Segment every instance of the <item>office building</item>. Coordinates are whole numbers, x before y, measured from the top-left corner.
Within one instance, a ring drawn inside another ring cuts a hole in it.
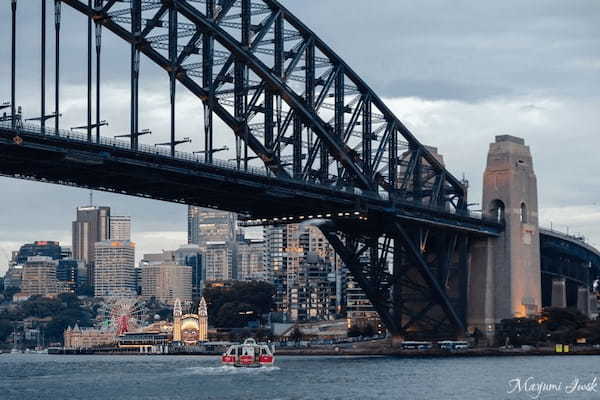
[[[105,241],[110,239],[110,207],[85,206],[77,208],[77,218],[72,224],[72,246],[73,258],[77,260],[82,261],[86,264],[89,281],[88,284],[93,287],[95,283],[94,260],[95,262],[95,243]]]
[[[73,293],[77,293],[78,289],[87,283],[87,271],[84,262],[72,259],[62,259],[58,261],[56,268],[56,278],[59,284],[62,285],[64,291],[67,291]]]
[[[164,304],[173,305],[177,297],[182,301],[192,301],[192,267],[184,265],[180,265],[170,262],[163,262],[159,263],[151,262],[142,266],[141,270],[142,282],[141,288],[142,296],[145,300],[149,300],[153,297],[157,300]]]
[[[59,242],[51,241],[36,241],[32,243],[26,244],[21,246],[16,256],[15,261],[18,264],[22,264],[26,263],[28,258],[34,256],[39,256],[48,257],[53,260],[57,260],[61,259],[61,248]]]
[[[184,265],[192,267],[192,296],[194,300],[199,299],[202,295],[204,280],[203,258],[200,246],[193,244],[190,244],[179,247],[174,253],[175,262],[179,265]]]
[[[233,213],[204,208],[188,206],[188,244],[197,244],[203,247],[209,242],[234,242],[236,237],[237,221],[237,215]]]
[[[135,243],[128,241],[110,241],[95,242],[94,294],[98,297],[122,296],[127,297],[136,295],[135,276]]]
[[[263,281],[271,281],[271,277],[265,262],[265,240],[253,240],[245,239],[237,242],[237,265],[238,279],[241,280],[254,281],[258,280]]]
[[[203,249],[203,263],[205,278],[206,282],[217,281],[221,281],[234,279],[233,274],[233,252],[229,243],[225,242],[208,242]]]
[[[85,206],[87,207],[77,207],[77,219],[72,224],[73,243],[72,244],[73,258],[89,263],[95,261],[95,252],[94,247],[95,243],[105,241],[110,239],[110,207]]]
[[[11,264],[4,277],[4,288],[6,289],[11,288],[15,288],[19,289],[21,288],[23,272],[23,265]]]
[[[56,271],[57,261],[48,256],[31,256],[23,266],[21,288],[20,296],[34,296],[53,297],[58,294],[57,286]]]
[[[73,254],[71,246],[61,246],[61,259],[71,259],[73,258]]]
[[[127,241],[131,241],[131,217],[127,216],[110,216],[110,240]]]

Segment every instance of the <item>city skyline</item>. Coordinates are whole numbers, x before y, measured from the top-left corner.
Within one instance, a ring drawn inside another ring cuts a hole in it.
[[[282,2],[346,59],[382,97],[423,143],[438,147],[450,171],[459,177],[465,174],[471,185],[469,196],[470,202],[479,203],[486,150],[496,134],[506,133],[525,138],[532,148],[540,187],[540,218],[543,225],[584,235],[596,246],[600,245],[600,204],[597,199],[599,188],[588,172],[594,170],[594,157],[581,157],[598,140],[593,127],[599,125],[598,94],[592,89],[599,78],[600,60],[594,40],[600,37],[597,21],[600,11],[598,3],[583,1],[572,7],[558,1],[549,1],[544,9],[533,3],[511,2],[493,6],[474,4],[443,8],[444,13],[432,12],[440,7],[439,2],[407,5],[392,1],[381,1],[376,8],[355,1],[353,12],[337,13],[334,0],[300,6],[290,0]],[[69,224],[74,207],[87,203],[87,190],[0,178],[4,193],[0,215],[0,273],[6,269],[6,256],[1,253],[35,240],[56,240],[69,243]],[[132,240],[139,244],[140,253],[149,253],[186,243],[186,206],[97,192],[95,204],[109,204],[117,215],[132,215],[135,227]],[[122,110],[128,108],[128,96],[120,70],[126,68],[128,48],[108,33],[103,36],[104,48],[123,55],[122,62],[103,63],[103,117],[111,124],[102,133],[109,135],[128,131],[128,120]],[[154,143],[168,138],[168,87],[155,84],[165,76],[149,63],[142,62],[144,90],[140,118],[154,133],[147,139]],[[64,127],[81,125],[82,121],[68,119],[70,115],[83,115],[85,67],[79,63],[69,62],[75,55],[65,54]],[[37,45],[18,48],[18,75],[29,74],[34,77],[25,84],[18,78],[17,97],[29,117],[38,113],[37,98],[26,98],[25,93],[38,89],[38,66],[25,63],[29,54],[37,54]],[[195,107],[201,108],[185,90],[178,90],[178,128],[189,132],[203,124]],[[67,48],[79,47],[84,54],[84,41],[69,33],[85,28],[85,21],[80,20],[64,27]],[[19,24],[18,35],[37,37],[39,26]],[[26,2],[19,2],[19,13],[31,12],[36,21],[40,11]],[[200,139],[180,147],[185,151],[197,150]],[[0,36],[9,37],[10,23],[0,26]],[[0,74],[8,76],[11,63],[1,63]],[[9,59],[9,45],[0,49],[0,58]],[[363,33],[348,41],[350,27]],[[9,93],[8,81],[1,81],[0,93]],[[0,18],[8,18],[9,7],[0,7]],[[406,23],[388,23],[399,14]],[[374,31],[369,20],[382,21]],[[383,54],[389,62],[375,61]],[[64,9],[65,17],[71,16],[72,10]],[[225,151],[218,158],[231,158]],[[328,19],[335,14],[336,22]]]

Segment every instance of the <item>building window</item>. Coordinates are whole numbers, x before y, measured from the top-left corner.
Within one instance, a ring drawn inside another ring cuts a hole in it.
[[[497,200],[492,201],[490,208],[490,215],[499,222],[503,221],[505,217],[505,208],[504,204],[501,200],[495,199]]]
[[[521,207],[520,218],[521,223],[528,223],[528,218],[527,207],[525,203],[521,203]]]

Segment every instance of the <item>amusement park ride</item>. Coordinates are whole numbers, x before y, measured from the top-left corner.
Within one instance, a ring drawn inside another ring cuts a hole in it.
[[[102,319],[101,328],[114,330],[116,337],[126,333],[135,331],[143,326],[145,311],[144,303],[134,298],[116,297],[107,297],[100,311],[100,314]]]

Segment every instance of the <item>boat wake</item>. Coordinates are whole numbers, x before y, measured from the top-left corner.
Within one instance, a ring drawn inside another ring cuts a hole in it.
[[[233,375],[237,374],[254,375],[262,374],[271,372],[279,370],[281,368],[274,366],[268,366],[257,368],[242,368],[230,366],[220,366],[218,367],[191,367],[186,369],[192,374],[197,375]]]

